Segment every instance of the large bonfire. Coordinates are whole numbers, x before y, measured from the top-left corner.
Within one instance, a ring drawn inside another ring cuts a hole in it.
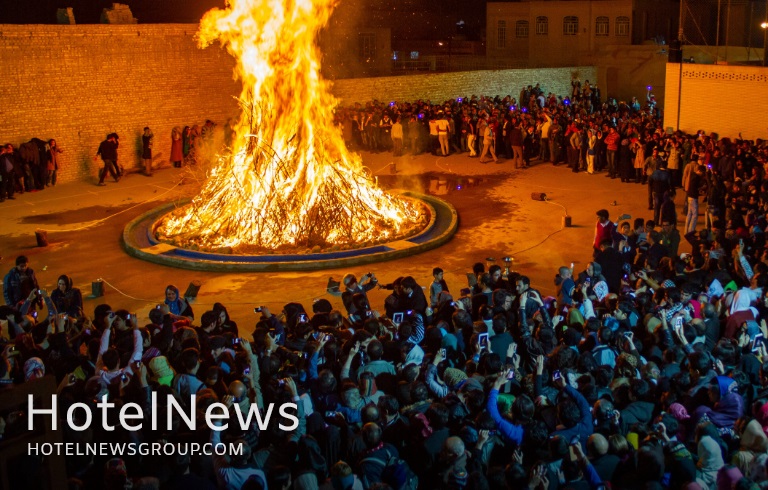
[[[236,72],[244,84],[240,99],[243,112],[237,124],[232,148],[215,163],[199,193],[189,205],[169,215],[157,228],[157,235],[166,240],[204,249],[229,248],[236,250],[274,250],[289,247],[345,247],[394,239],[413,231],[423,218],[420,204],[385,193],[363,169],[361,158],[346,148],[339,128],[333,124],[333,110],[337,102],[319,73],[319,52],[314,43],[317,33],[327,22],[337,0],[230,0],[226,9],[213,9],[203,16],[198,36],[200,46],[205,47],[218,39],[237,60]]]

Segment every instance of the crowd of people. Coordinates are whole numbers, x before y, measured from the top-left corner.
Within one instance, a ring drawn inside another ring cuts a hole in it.
[[[666,131],[651,87],[647,87],[644,105],[634,96],[629,103],[610,98],[602,100],[599,89],[587,81],[572,80],[572,94],[564,97],[544,92],[539,84],[522,87],[518,98],[510,96],[469,96],[437,103],[428,100],[356,103],[338,110],[336,123],[341,125],[346,142],[351,148],[373,152],[392,151],[395,157],[407,152],[417,155],[427,152],[443,156],[468,153],[468,157],[479,157],[482,163],[512,161],[516,168],[527,168],[534,162],[565,165],[574,172],[585,171],[591,173],[606,172],[606,177],[647,185],[654,171],[663,166],[667,169],[673,189],[682,185],[683,172],[689,161],[702,162],[717,169],[723,183],[733,184],[736,177],[742,182],[763,177],[762,165],[768,156],[765,142],[734,141],[701,131],[693,135]],[[649,185],[649,201],[652,193],[651,187],[666,188],[666,183]]]
[[[64,151],[57,144],[55,139],[51,139],[46,142],[38,138],[34,138],[16,148],[10,142],[0,146],[0,202],[15,199],[14,195],[43,190],[47,187],[56,185],[59,166],[59,154]]]
[[[603,102],[586,82],[565,98],[545,97],[531,86],[521,92],[522,107],[512,98],[471,97],[437,105],[424,102],[345,108],[337,113],[351,144],[370,150],[423,151],[430,146],[441,154],[463,151],[497,159],[492,146],[525,166],[535,159],[558,164],[566,159],[574,170],[608,170],[608,176],[647,184],[652,220],[622,215],[615,222],[605,209],[598,210],[590,261],[583,270],[553,263],[553,284],[533,284],[524,272],[476,262],[465,284],[447,284],[443,270],[436,266],[427,285],[408,275],[382,285],[374,274],[346,275],[340,284],[329,283],[326,295],[307,306],[288,298],[280,312],[257,306],[257,322],[231,318],[225,305],[218,303],[198,317],[177,288],[169,284],[164,299],[143,318],[116,305],[101,304],[84,312],[82,295],[67,275],[61,275],[50,295],[38,282],[26,256],[20,256],[2,281],[6,306],[0,307],[0,395],[47,376],[55,377],[61,414],[77,401],[92,406],[104,395],[119,406],[132,402],[147,407],[152,394],[173,394],[182,406],[196,393],[198,417],[215,401],[247,413],[251,405],[296,403],[297,429],[283,432],[276,419],[263,431],[255,420],[244,430],[236,423],[220,434],[201,424],[192,432],[175,411],[171,430],[105,431],[99,422],[83,433],[63,429],[67,442],[231,442],[243,450],[230,456],[192,454],[157,457],[99,455],[66,457],[69,488],[203,488],[373,490],[428,489],[747,489],[768,487],[768,250],[765,239],[768,183],[763,182],[766,143],[663,132],[650,93],[646,105]],[[0,444],[26,434],[26,413],[0,413]],[[29,486],[43,462],[29,455],[24,471],[10,475],[15,487]],[[686,224],[681,234],[672,195],[680,187],[686,194]],[[376,287],[390,291],[382,305],[371,305],[367,294]],[[698,200],[707,200],[704,226],[698,229]],[[477,149],[472,143],[491,132],[490,148]],[[360,121],[381,118],[374,127]],[[172,409],[163,403],[160,418]]]
[[[104,303],[86,315],[80,291],[62,274],[50,296],[38,283],[27,258],[21,255],[5,277],[0,337],[5,341],[0,368],[0,394],[47,375],[56,377],[62,414],[75,401],[93,405],[104,393],[116,404],[147,404],[151,393],[173,393],[181,403],[197,393],[199,415],[216,400],[247,413],[250,404],[297,402],[298,429],[286,433],[273,426],[261,431],[255,421],[246,431],[233,424],[222,435],[200,427],[191,432],[176,414],[172,431],[104,432],[97,423],[86,434],[64,431],[66,441],[230,441],[244,448],[242,455],[227,457],[189,455],[164,458],[91,456],[66,458],[70,488],[160,488],[383,489],[422,488],[491,489],[630,488],[708,489],[761,488],[768,483],[768,353],[764,342],[768,335],[768,256],[765,252],[765,199],[761,193],[756,219],[713,220],[711,228],[684,235],[691,249],[679,255],[680,239],[672,240],[674,226],[623,216],[613,222],[606,210],[598,210],[592,261],[581,271],[565,265],[556,270],[554,285],[535,285],[524,274],[477,262],[465,284],[447,284],[439,267],[432,271],[433,281],[422,286],[412,277],[400,277],[384,286],[374,274],[346,275],[340,284],[329,283],[328,295],[341,297],[341,308],[322,297],[309,307],[290,301],[277,313],[262,305],[255,327],[230,318],[226,306],[218,303],[198,318],[175,286],[167,286],[164,300],[144,318]],[[24,434],[25,413],[3,414],[0,429],[5,441]],[[381,306],[370,305],[367,293],[377,287],[392,291]],[[556,289],[556,295],[546,297],[541,288]],[[32,473],[13,475],[22,484]]]
[[[0,148],[0,202],[15,199],[16,194],[41,191],[50,186],[56,186],[60,165],[59,156],[64,150],[58,146],[55,139],[44,141],[37,137],[16,147],[11,143],[3,144]],[[196,163],[201,148],[205,142],[211,140],[216,126],[212,120],[206,120],[205,124],[173,128],[171,132],[171,142],[170,161],[173,166],[179,168],[184,164],[189,165]],[[108,174],[116,183],[127,173],[119,158],[119,133],[111,132],[99,145],[92,161],[102,163],[98,173],[99,180],[97,185],[104,186]],[[140,160],[143,174],[150,177],[153,173],[153,157],[154,135],[150,127],[144,127],[140,140]]]

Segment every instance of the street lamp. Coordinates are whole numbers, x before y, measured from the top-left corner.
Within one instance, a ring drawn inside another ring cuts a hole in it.
[[[763,49],[764,47],[763,60],[763,67],[768,66],[768,21],[759,24],[764,31],[764,44]],[[768,13],[765,14],[768,15]]]

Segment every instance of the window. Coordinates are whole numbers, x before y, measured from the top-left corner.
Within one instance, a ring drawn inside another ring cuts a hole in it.
[[[497,26],[497,48],[506,48],[506,21],[502,20],[499,20]]]
[[[369,33],[359,34],[359,50],[360,59],[366,62],[375,60],[376,55],[376,41],[375,34]]]
[[[600,16],[596,18],[595,31],[595,36],[609,36],[609,18],[605,16]]]
[[[563,22],[563,35],[574,35],[578,34],[578,17],[574,16],[565,16]]]
[[[623,36],[621,37],[629,36],[630,32],[630,18],[625,16],[621,16],[616,18],[616,36]]]
[[[544,16],[536,17],[536,35],[548,35],[548,18]]]
[[[524,20],[516,21],[516,38],[527,38],[529,35],[529,22]]]

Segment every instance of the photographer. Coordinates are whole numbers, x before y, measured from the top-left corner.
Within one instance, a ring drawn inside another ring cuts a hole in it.
[[[16,258],[15,265],[5,276],[3,282],[4,297],[6,305],[18,308],[24,300],[32,291],[39,290],[39,286],[33,269],[29,268],[29,259],[25,256],[21,255]]]
[[[348,314],[352,315],[356,313],[352,300],[353,295],[359,293],[367,297],[366,293],[374,288],[378,285],[378,281],[374,274],[370,272],[361,277],[359,283],[354,274],[346,274],[342,281],[345,291],[341,291],[339,287],[329,285],[327,292],[332,295],[341,297]]]

